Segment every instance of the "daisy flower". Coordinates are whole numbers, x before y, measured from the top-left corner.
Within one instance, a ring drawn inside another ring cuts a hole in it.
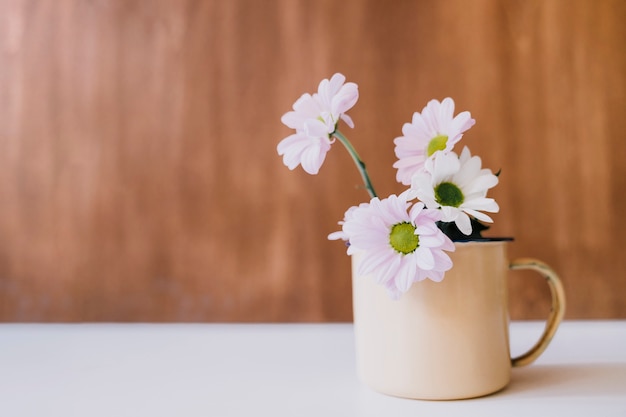
[[[440,213],[435,210],[427,210],[421,201],[414,204],[406,201],[406,192],[398,196],[392,195],[385,199],[373,198],[370,203],[347,211],[342,230],[349,241],[348,254],[363,253],[357,271],[360,276],[371,275],[377,283],[385,286],[392,298],[397,299],[410,288],[413,282],[421,281],[428,278],[434,281],[442,281],[445,272],[453,266],[449,257],[444,251],[454,251],[454,244],[436,225]]]
[[[423,202],[430,209],[441,209],[441,222],[454,222],[460,231],[467,236],[473,232],[469,215],[483,222],[493,222],[492,218],[480,211],[495,213],[499,211],[499,207],[495,200],[486,197],[487,191],[498,183],[498,177],[488,169],[481,169],[481,159],[477,156],[471,156],[469,149],[465,147],[460,156],[453,152],[447,153],[437,153],[434,158],[425,161],[425,171],[413,176],[409,193],[409,198],[416,198]]]
[[[358,99],[358,86],[354,83],[345,83],[345,78],[342,74],[336,73],[329,79],[322,80],[318,87],[318,92],[312,95],[307,93],[302,95],[293,105],[293,111],[288,112],[282,116],[281,121],[287,126],[296,130],[296,133],[289,136],[281,141],[277,147],[278,154],[282,156],[284,164],[291,170],[295,169],[299,164],[308,173],[313,175],[317,174],[334,140],[333,136],[336,131],[339,120],[343,120],[349,127],[355,127],[352,119],[344,113],[354,106]]]
[[[465,111],[453,117],[455,106],[453,99],[447,97],[441,102],[432,99],[424,108],[421,113],[415,112],[411,123],[404,123],[402,130],[403,136],[394,139],[395,147],[395,153],[398,159],[392,166],[398,169],[396,176],[397,181],[405,185],[410,185],[412,176],[423,170],[425,161],[439,151],[449,152],[467,130],[475,124],[475,120],[471,118],[470,112]]]

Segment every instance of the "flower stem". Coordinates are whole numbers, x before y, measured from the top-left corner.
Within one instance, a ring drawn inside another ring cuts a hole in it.
[[[366,169],[365,163],[361,159],[355,149],[349,141],[339,130],[335,130],[333,136],[337,138],[344,146],[348,152],[351,156],[360,172],[362,178],[365,186],[371,198],[377,197],[377,196],[370,179]]]

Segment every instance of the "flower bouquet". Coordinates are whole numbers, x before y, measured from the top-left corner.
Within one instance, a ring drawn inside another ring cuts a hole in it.
[[[454,147],[475,122],[467,111],[455,115],[453,99],[432,100],[402,128],[402,136],[395,139],[397,180],[408,188],[401,193],[380,199],[375,192],[364,163],[339,127],[341,121],[351,128],[355,124],[346,113],[358,101],[358,86],[347,82],[342,74],[321,81],[316,94],[304,94],[282,118],[283,123],[296,131],[280,142],[277,149],[287,167],[294,169],[299,165],[309,174],[317,174],[333,144],[338,141],[348,150],[361,174],[371,199],[347,210],[340,224],[341,230],[330,234],[329,239],[344,240],[352,257],[352,289],[357,370],[361,380],[376,391],[400,397],[443,400],[477,397],[498,391],[509,383],[512,366],[528,365],[545,350],[563,317],[565,300],[561,282],[552,269],[537,259],[526,258],[509,261],[506,250],[507,239],[482,238],[481,234],[493,220],[486,213],[499,212],[499,205],[486,195],[498,182],[498,175],[482,167],[481,158],[472,155],[466,146],[458,154]],[[511,358],[508,337],[508,270],[532,269],[545,277],[552,294],[552,307],[542,336],[530,350],[519,357]]]
[[[494,199],[486,197],[488,190],[498,184],[498,175],[483,167],[480,157],[472,155],[466,146],[457,154],[455,147],[465,132],[476,123],[467,110],[454,116],[455,105],[452,99],[430,100],[421,112],[414,112],[411,123],[404,123],[402,135],[394,140],[397,161],[392,166],[397,169],[396,180],[409,188],[399,195],[391,195],[382,199],[376,194],[365,165],[351,143],[338,127],[341,121],[351,129],[355,125],[347,113],[359,100],[358,86],[338,73],[320,82],[317,93],[302,95],[293,105],[293,110],[283,115],[282,122],[296,132],[281,141],[276,148],[285,165],[293,171],[299,164],[308,174],[317,174],[333,144],[338,141],[346,148],[357,166],[370,197],[369,201],[349,208],[340,224],[342,230],[330,234],[329,239],[346,241],[349,255],[360,254],[358,275],[371,275],[377,283],[384,286],[392,299],[397,299],[416,282],[429,279],[438,283],[454,265],[447,253],[455,250],[454,241],[482,240],[481,234],[493,220],[484,212],[495,213],[500,209]]]

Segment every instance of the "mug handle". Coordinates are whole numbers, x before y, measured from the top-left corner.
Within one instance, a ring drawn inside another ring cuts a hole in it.
[[[512,270],[532,270],[538,272],[546,279],[551,291],[551,310],[543,333],[537,343],[525,353],[510,360],[513,367],[517,367],[529,365],[539,357],[547,347],[551,341],[565,313],[565,295],[563,286],[558,276],[549,266],[542,262],[531,258],[522,258],[512,261],[509,267]]]

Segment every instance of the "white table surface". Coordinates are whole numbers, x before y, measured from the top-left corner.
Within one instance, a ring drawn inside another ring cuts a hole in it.
[[[535,364],[514,370],[510,386],[499,393],[479,399],[445,402],[421,401],[394,398],[373,392],[358,381],[354,363],[353,328],[351,324],[260,324],[0,324],[0,416],[279,416],[513,416],[626,416],[626,321],[584,321],[563,323],[551,345]],[[515,322],[511,324],[512,353],[521,353],[534,343],[544,325],[539,322]]]

